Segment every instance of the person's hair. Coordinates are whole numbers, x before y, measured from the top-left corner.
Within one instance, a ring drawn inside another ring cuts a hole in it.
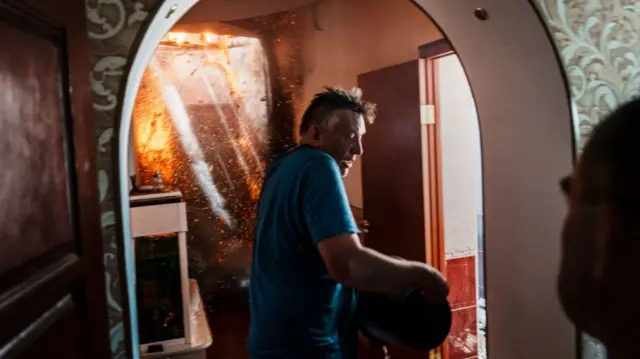
[[[640,134],[640,99],[635,99],[622,105],[596,126],[582,153],[580,170],[586,181],[581,196],[589,197],[592,202],[606,202],[619,208],[622,212],[633,213],[640,213],[640,151],[636,140]]]
[[[362,100],[362,91],[358,87],[351,90],[346,90],[339,87],[325,87],[325,91],[316,94],[308,107],[303,114],[299,131],[302,136],[309,130],[312,125],[318,125],[329,119],[336,110],[350,110],[364,117],[366,123],[371,124],[375,120],[376,108],[375,104],[367,102]]]

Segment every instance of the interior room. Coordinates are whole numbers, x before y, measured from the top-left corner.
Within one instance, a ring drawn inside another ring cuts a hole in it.
[[[131,231],[123,236],[132,239],[130,268],[136,279],[129,284],[130,311],[137,319],[131,327],[142,357],[194,354],[204,358],[247,358],[246,338],[249,321],[247,292],[255,211],[265,168],[275,154],[296,141],[298,123],[307,104],[324,86],[361,87],[366,100],[378,104],[378,117],[364,138],[365,154],[355,164],[344,183],[365,244],[384,253],[427,262],[442,271],[450,282],[453,319],[451,335],[433,354],[445,358],[485,358],[493,354],[486,327],[491,327],[491,289],[486,289],[485,243],[493,238],[485,230],[486,153],[476,104],[478,94],[469,83],[467,65],[434,21],[413,1],[373,0],[280,1],[268,6],[242,6],[233,2],[209,0],[197,3],[152,42],[138,64],[139,81],[126,88],[135,100],[123,109],[123,119],[131,112],[131,122],[123,122],[119,139],[126,139],[120,158],[124,160],[129,191],[122,208],[130,208]],[[422,354],[390,347],[391,357],[418,358]],[[487,18],[478,8],[473,14],[481,22]],[[362,357],[377,358],[377,354],[363,352]],[[389,213],[396,214],[390,223]]]
[[[263,15],[223,22],[203,14],[216,14],[205,1],[195,5],[162,39],[145,70],[136,99],[132,121],[130,163],[132,213],[137,213],[142,200],[154,193],[181,193],[187,225],[185,248],[174,247],[175,271],[179,273],[180,251],[186,251],[188,278],[196,281],[215,338],[209,352],[216,356],[244,358],[248,313],[247,292],[255,211],[265,166],[273,155],[295,141],[299,120],[310,99],[325,86],[362,87],[365,100],[383,84],[367,84],[366,74],[377,76],[398,65],[411,66],[414,71],[395,80],[401,85],[416,89],[426,80],[433,89],[433,116],[438,123],[439,158],[433,157],[440,165],[418,172],[404,171],[421,185],[409,190],[383,173],[379,154],[397,152],[394,141],[381,145],[390,124],[416,130],[416,143],[405,155],[417,159],[418,169],[429,151],[420,127],[421,98],[427,94],[416,91],[403,113],[413,113],[408,118],[393,114],[400,95],[388,94],[378,105],[380,129],[372,129],[372,139],[365,140],[365,151],[372,153],[356,163],[345,184],[352,208],[365,232],[364,241],[374,232],[367,217],[368,206],[388,209],[405,205],[379,203],[380,191],[372,183],[384,181],[388,196],[398,196],[398,191],[419,198],[432,177],[442,183],[440,204],[424,198],[422,206],[409,208],[408,217],[424,217],[424,206],[440,211],[445,233],[430,240],[444,243],[444,258],[418,258],[440,263],[452,286],[453,330],[443,351],[445,358],[460,359],[486,356],[478,338],[477,299],[476,268],[482,268],[482,257],[477,250],[482,226],[479,131],[473,98],[463,68],[453,50],[421,59],[419,48],[446,43],[441,32],[413,3],[384,0],[327,0]],[[144,300],[164,292],[181,292],[177,275],[173,290],[169,281],[155,282],[153,269],[164,261],[153,256],[168,255],[169,248],[156,238],[135,237],[139,329],[141,343],[152,344],[171,334],[150,333],[152,312]],[[424,229],[407,241],[425,242]],[[176,323],[183,317],[166,310],[163,322],[171,315]],[[133,215],[132,228],[138,228],[140,215]],[[364,201],[368,194],[373,202],[365,208]],[[343,15],[357,12],[358,16],[349,20]],[[167,279],[168,273],[158,271],[155,275]],[[420,67],[434,72],[430,78]],[[376,247],[376,238],[369,239],[370,245]],[[229,2],[215,6],[235,7]],[[405,119],[416,119],[415,127]],[[403,248],[391,251],[402,255]],[[471,218],[463,212],[469,207]],[[174,296],[178,308],[181,301]]]
[[[8,51],[0,51],[0,148],[0,163],[9,164],[0,177],[0,233],[0,357],[118,358],[246,358],[247,302],[255,210],[265,169],[275,154],[296,140],[302,110],[323,85],[359,86],[367,100],[378,104],[378,117],[364,138],[365,151],[344,183],[365,244],[384,253],[431,264],[449,278],[453,325],[450,335],[435,352],[418,354],[390,345],[387,358],[489,358],[494,359],[607,358],[605,348],[573,325],[559,303],[556,283],[561,255],[560,236],[567,207],[557,182],[568,175],[596,123],[637,94],[640,70],[640,8],[629,1],[537,0],[488,0],[475,2],[431,0],[94,0],[24,1],[0,0],[0,23]],[[384,353],[361,351],[361,358],[382,358]]]

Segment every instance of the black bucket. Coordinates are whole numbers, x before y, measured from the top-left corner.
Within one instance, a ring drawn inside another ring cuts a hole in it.
[[[396,296],[366,292],[360,292],[358,302],[359,329],[368,339],[383,345],[399,346],[418,351],[428,351],[436,348],[444,342],[451,328],[452,314],[448,301],[436,304],[431,303],[424,298],[420,290],[412,290],[404,296]]]

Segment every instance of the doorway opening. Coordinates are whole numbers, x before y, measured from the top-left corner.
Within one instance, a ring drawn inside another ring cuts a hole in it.
[[[141,42],[147,52],[135,59],[133,68],[141,69],[139,75],[130,76],[127,92],[132,98],[156,91],[161,83],[158,105],[147,105],[147,115],[135,117],[146,105],[126,99],[120,135],[121,189],[130,184],[129,174],[136,174],[135,186],[175,185],[187,197],[191,190],[204,215],[186,215],[190,234],[203,233],[201,238],[192,238],[187,244],[189,276],[197,280],[209,315],[209,323],[216,339],[210,352],[218,357],[246,358],[245,342],[248,317],[246,302],[246,275],[249,269],[250,240],[236,241],[236,234],[250,239],[251,218],[243,217],[248,207],[255,204],[250,177],[259,183],[261,170],[274,152],[295,140],[297,122],[309,99],[325,85],[361,86],[361,75],[416,60],[419,45],[443,38],[443,34],[418,7],[425,9],[428,1],[354,0],[298,0],[272,2],[274,6],[245,6],[246,2],[200,1],[182,20],[154,28],[175,5],[163,6]],[[430,231],[445,231],[447,218],[425,225],[437,211],[427,211],[423,195],[416,211],[405,217],[422,225],[401,252],[382,242],[378,248],[384,252],[426,261],[446,271],[446,242],[439,243]],[[379,223],[368,215],[375,206],[365,198],[363,178],[367,177],[367,166],[357,162],[345,184],[356,215],[369,220],[367,234],[384,233]],[[424,186],[422,172],[422,113],[429,115],[431,108],[417,95],[415,107],[398,105],[392,108],[417,109],[417,122],[399,129],[396,135],[414,141],[417,135],[419,151],[411,159],[417,166],[405,166],[407,170],[418,171],[417,176],[395,176],[417,179],[412,185]],[[124,233],[132,318],[132,343],[137,346],[135,269],[131,233]],[[397,93],[420,92],[420,67],[416,66],[413,86],[391,86]],[[434,16],[463,13],[461,9],[448,9],[433,2],[430,9]],[[123,228],[130,226],[128,193],[122,193]],[[514,163],[511,158],[492,157],[489,162],[494,174],[500,166]],[[242,162],[254,157],[237,155],[245,149],[257,153],[247,176]],[[511,291],[522,282],[510,277],[500,289],[503,293]],[[499,107],[491,96],[484,96],[486,114]],[[157,73],[188,73],[181,79],[159,79]],[[493,212],[504,213],[504,209],[515,207],[510,203],[498,204],[492,201]],[[503,269],[510,261],[494,258],[493,272]],[[385,153],[390,161],[405,160],[396,149]],[[158,147],[153,136],[143,135],[151,126],[164,144]],[[251,128],[250,140],[239,134],[244,124]],[[168,169],[151,162],[169,157]],[[505,332],[506,321],[497,315],[498,330]],[[408,208],[414,199],[402,197],[397,202]],[[362,86],[366,99],[374,100],[375,93]],[[490,235],[496,248],[505,236]],[[364,163],[375,147],[365,145]],[[254,74],[239,83],[236,77],[246,72]],[[238,217],[246,224],[241,231],[236,228]],[[500,228],[493,223],[492,232],[517,230]],[[371,131],[382,127],[379,119],[365,139],[371,138]],[[495,141],[489,141],[490,152],[496,153]],[[191,230],[205,222],[208,230]],[[552,75],[548,83],[556,84],[557,77]],[[170,61],[158,60],[162,52]],[[257,51],[239,53],[253,46]],[[523,242],[527,237],[509,235]],[[453,352],[446,345],[440,353]],[[251,60],[252,56],[267,60],[263,62]],[[567,108],[560,106],[547,106],[562,111]],[[511,352],[517,346],[502,346]],[[553,54],[546,47],[540,53]],[[152,154],[159,147],[163,155]],[[509,91],[506,85],[498,91]],[[129,171],[121,170],[129,163]],[[526,316],[534,312],[529,307]],[[201,90],[190,89],[193,84]],[[387,233],[388,238],[398,233]],[[518,341],[529,340],[523,336]]]
[[[378,117],[362,141],[365,152],[362,159],[363,222],[367,232],[364,237],[365,244],[386,253],[429,263],[441,271],[450,283],[450,302],[453,312],[452,330],[445,344],[439,351],[440,357],[456,359],[486,358],[486,300],[484,293],[483,217],[480,132],[474,99],[462,65],[447,40],[443,39],[418,47],[415,60],[361,74],[358,78],[358,84],[363,90],[364,98],[377,104]],[[404,356],[411,355],[392,348],[392,355]],[[394,237],[403,239],[390,241]]]
[[[374,97],[386,86],[361,84],[362,73],[376,71],[412,60],[416,63],[414,84],[403,90],[416,89],[415,106],[403,106],[419,119],[426,93],[421,94],[419,75],[432,65],[430,60],[417,60],[420,46],[444,37],[435,25],[411,2],[352,0],[348,2],[329,0],[279,12],[222,22],[214,18],[203,18],[205,2],[196,5],[160,41],[146,66],[133,110],[129,164],[132,188],[130,201],[139,201],[140,196],[160,183],[164,192],[179,193],[186,209],[186,251],[188,278],[196,281],[216,340],[209,351],[241,358],[246,356],[245,341],[249,319],[247,292],[256,204],[265,167],[273,155],[295,140],[298,121],[310,99],[327,84],[345,87],[362,86],[365,100],[377,103],[382,115],[370,129],[375,132],[386,127],[387,102]],[[440,259],[439,269],[446,272],[444,257],[437,259],[434,254],[438,245],[429,232],[440,226],[434,221],[423,221],[425,208],[421,206],[407,217],[419,219],[410,225],[422,225],[419,236],[405,242],[415,242],[423,256],[410,259],[433,263]],[[358,162],[344,182],[354,211],[385,211],[383,203],[365,203],[367,184],[366,170]],[[173,289],[150,284],[154,276],[142,278],[138,270],[136,288],[140,340],[142,344],[154,343],[144,326],[153,326],[152,321],[143,319],[151,313],[141,299]],[[417,126],[417,145],[409,155],[418,159],[418,165],[402,176],[423,186],[420,158],[423,152],[436,160],[438,148],[427,149],[421,142],[422,128]],[[446,355],[468,344],[478,330],[466,335],[469,325],[464,324],[459,334],[440,351]],[[137,270],[145,265],[138,258],[140,254],[158,250],[158,240],[144,242],[134,235]],[[366,135],[365,151],[394,153],[397,149],[381,147]],[[385,236],[385,232],[372,217],[372,225],[367,236]],[[409,257],[408,253],[399,253],[372,243],[373,247],[385,253]],[[346,21],[341,14],[357,11],[363,16]],[[364,167],[375,157],[364,154]],[[381,46],[379,53],[364,50]],[[396,356],[399,349],[391,349],[391,355]],[[412,126],[405,126],[402,131],[411,131]],[[384,168],[378,162],[374,171]],[[389,186],[385,193],[395,194]]]
[[[440,154],[441,206],[444,236],[443,240],[445,272],[451,286],[450,301],[453,313],[453,328],[449,340],[449,358],[471,358],[476,356],[480,359],[487,359],[486,336],[486,302],[484,276],[484,226],[482,192],[482,172],[479,124],[474,100],[464,71],[458,57],[454,52],[443,56],[429,59],[433,65],[433,87],[435,96],[436,127],[439,131]]]

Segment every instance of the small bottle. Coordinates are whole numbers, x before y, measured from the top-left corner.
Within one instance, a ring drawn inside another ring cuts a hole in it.
[[[159,170],[155,172],[155,173],[153,176],[153,182],[154,190],[162,190],[164,187],[162,176]]]

